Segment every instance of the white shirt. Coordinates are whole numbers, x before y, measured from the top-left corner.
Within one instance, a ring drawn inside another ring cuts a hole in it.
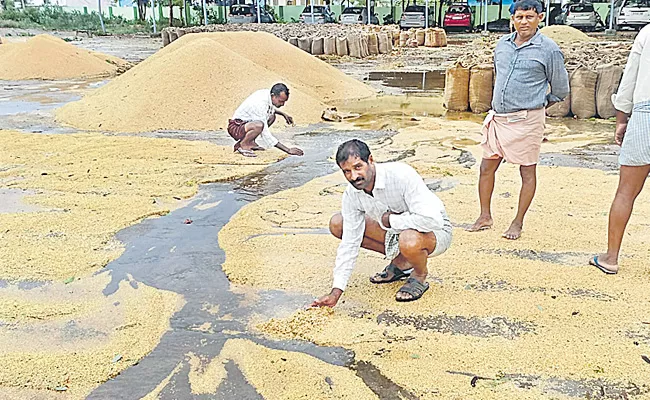
[[[444,223],[443,214],[444,206],[441,200],[429,190],[417,172],[407,164],[395,162],[394,163],[376,164],[376,172],[375,183],[371,196],[349,184],[343,195],[342,204],[343,229],[342,240],[338,248],[335,266],[333,273],[334,277],[333,287],[345,290],[347,283],[354,268],[365,230],[365,215],[377,221],[386,231],[398,233],[407,229],[413,229],[422,232],[431,232],[443,229]],[[388,211],[398,213],[389,217],[391,228],[384,227],[381,221],[382,215]]]
[[[260,146],[268,149],[273,147],[279,142],[270,132],[268,124],[268,119],[274,114],[276,110],[271,100],[270,90],[266,89],[262,89],[255,92],[246,99],[237,109],[234,114],[232,119],[239,119],[245,122],[259,121],[264,124],[262,133],[257,137],[256,142]]]
[[[634,105],[646,101],[650,101],[650,25],[647,25],[640,31],[635,40],[625,68],[623,76],[617,92],[613,97],[613,102],[616,109],[626,113],[631,113]]]

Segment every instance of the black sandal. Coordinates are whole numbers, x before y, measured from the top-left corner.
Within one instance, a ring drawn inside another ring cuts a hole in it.
[[[428,282],[420,283],[416,278],[410,277],[407,281],[397,293],[406,293],[412,296],[409,298],[398,298],[396,295],[396,301],[401,302],[408,302],[417,300],[421,298],[424,293],[428,290],[429,286]]]
[[[409,277],[413,269],[401,270],[395,265],[391,263],[385,267],[383,271],[370,278],[370,282],[374,284],[379,284],[390,283],[395,281],[402,280]],[[376,278],[382,278],[387,279],[389,273],[392,273],[392,278],[388,280],[376,280]]]

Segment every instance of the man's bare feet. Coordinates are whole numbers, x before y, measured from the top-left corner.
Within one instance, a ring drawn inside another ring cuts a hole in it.
[[[512,221],[511,225],[507,231],[503,234],[502,233],[502,237],[511,240],[516,240],[520,238],[523,226],[522,223],[516,221]]]
[[[606,253],[597,256],[590,260],[590,264],[597,267],[603,272],[607,274],[616,274],[619,268],[617,259],[611,257]]]
[[[491,229],[493,224],[493,219],[489,216],[480,216],[472,226],[466,229],[466,231],[471,232],[476,232],[484,230]]]

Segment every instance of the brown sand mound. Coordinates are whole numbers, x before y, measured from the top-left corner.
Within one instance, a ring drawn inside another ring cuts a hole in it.
[[[566,43],[585,42],[594,41],[589,36],[577,29],[569,26],[563,25],[553,25],[551,26],[545,27],[540,30],[543,34],[555,41],[557,43]]]
[[[278,82],[286,82],[292,95],[285,109],[299,123],[317,122],[328,101],[368,97],[374,94],[371,89],[316,58],[267,33],[212,33],[185,35],[123,75],[79,101],[62,107],[56,114],[59,121],[82,129],[134,132],[152,131],[164,129],[193,130],[207,130],[224,129],[233,112],[246,97],[256,90],[267,88]]]
[[[47,35],[38,35],[24,42],[7,43],[0,46],[0,80],[28,80],[35,79],[52,80],[78,78],[86,78],[110,76],[124,71],[130,67],[129,63],[119,58],[78,48],[58,38]]]

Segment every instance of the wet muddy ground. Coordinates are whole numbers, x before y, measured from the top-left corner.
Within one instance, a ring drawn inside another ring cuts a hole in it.
[[[540,164],[543,189],[531,212],[531,227],[523,241],[513,244],[499,241],[498,233],[471,237],[462,232],[474,215],[480,115],[444,113],[440,97],[444,82],[437,66],[389,73],[375,61],[337,66],[389,94],[378,101],[340,105],[362,116],[344,124],[322,124],[293,128],[278,134],[306,150],[304,158],[288,158],[231,181],[201,185],[197,195],[180,202],[163,216],[144,219],[118,232],[115,238],[124,248],[123,252],[90,275],[78,276],[73,282],[8,280],[0,282],[0,301],[18,298],[38,306],[67,299],[76,309],[38,314],[27,323],[15,316],[0,314],[0,342],[8,349],[19,333],[42,337],[34,351],[49,353],[62,343],[68,350],[102,348],[113,334],[141,322],[115,323],[108,306],[126,313],[132,299],[123,293],[160,292],[181,300],[174,309],[139,311],[169,324],[143,355],[128,357],[126,345],[112,352],[107,362],[117,367],[77,392],[75,377],[33,387],[28,382],[38,380],[7,371],[0,381],[0,397],[127,399],[244,398],[369,398],[394,399],[443,398],[499,398],[640,399],[650,397],[650,386],[642,378],[650,366],[640,355],[649,353],[650,331],[642,317],[649,307],[644,296],[648,257],[643,220],[648,212],[648,197],[642,197],[625,261],[628,273],[607,282],[585,266],[588,257],[603,246],[603,236],[607,207],[617,172],[617,148],[612,142],[612,123],[595,121],[552,120]],[[304,309],[312,298],[328,288],[336,244],[326,230],[328,216],[338,208],[344,184],[331,158],[337,144],[354,136],[368,141],[381,161],[403,161],[414,165],[447,205],[455,227],[455,249],[430,265],[432,289],[422,304],[400,308],[392,299],[396,287],[369,288],[366,276],[384,261],[364,253],[344,302],[330,315]],[[87,93],[104,82],[9,82],[0,93],[0,128],[39,133],[73,133],[53,120],[52,110]],[[3,186],[8,178],[0,178],[0,214],[44,212],[28,200],[32,192]],[[155,48],[148,39],[122,47],[116,40],[83,41],[86,47],[120,56],[130,52],[136,61]],[[145,132],[144,137],[231,145],[224,132]],[[511,210],[517,197],[516,173],[506,166],[494,197],[497,208]],[[576,239],[571,233],[580,227],[572,218],[589,227],[597,217],[597,228]],[[82,306],[97,301],[106,304],[88,312]],[[608,199],[593,199],[602,190]],[[558,205],[557,198],[575,199]],[[109,322],[96,322],[104,314]],[[0,173],[12,167],[0,165]]]

